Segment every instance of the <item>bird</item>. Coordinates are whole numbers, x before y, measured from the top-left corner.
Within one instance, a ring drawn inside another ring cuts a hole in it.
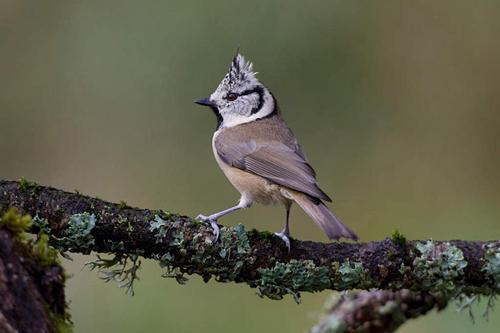
[[[289,225],[291,205],[295,202],[332,241],[342,238],[357,240],[358,236],[337,217],[324,203],[333,201],[319,186],[316,179],[316,173],[309,163],[297,139],[284,120],[275,97],[257,77],[251,62],[247,62],[238,51],[232,60],[228,71],[216,89],[209,97],[200,99],[194,102],[212,110],[217,120],[217,124],[212,140],[212,148],[217,164],[234,187],[240,192],[241,196],[237,205],[210,215],[198,215],[196,219],[203,222],[210,222],[216,242],[219,236],[218,219],[237,210],[248,208],[255,202],[262,204],[280,204],[284,206],[286,214],[285,224],[283,230],[274,234],[282,239],[290,252],[290,232]]]

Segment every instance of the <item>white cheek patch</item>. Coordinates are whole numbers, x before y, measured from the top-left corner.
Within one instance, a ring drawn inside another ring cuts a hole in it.
[[[255,113],[250,115],[240,114],[235,112],[221,113],[223,120],[221,127],[226,127],[226,128],[235,126],[246,123],[265,117],[273,112],[274,108],[274,101],[271,95],[266,91],[264,98],[264,102],[262,107],[259,111]]]

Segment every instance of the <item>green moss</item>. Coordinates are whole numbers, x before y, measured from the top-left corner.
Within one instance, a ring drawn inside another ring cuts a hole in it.
[[[485,264],[482,269],[490,278],[494,284],[495,288],[500,291],[500,243],[496,244],[488,244],[485,248],[485,253],[484,258]]]
[[[53,317],[52,315],[52,320],[55,324],[56,330],[57,333],[71,333],[74,331],[73,327],[73,323],[71,322],[71,318],[67,315],[60,316],[56,315],[54,315]]]
[[[19,214],[15,208],[11,208],[5,212],[0,220],[0,225],[4,226],[16,237],[20,240],[24,241],[26,240],[25,231],[29,229],[32,225],[32,219],[30,215],[23,215]]]
[[[40,230],[49,228],[47,220],[36,217],[33,220],[30,215],[20,215],[15,208],[10,208],[2,217],[0,220],[0,225],[4,226],[11,231],[15,239],[22,245],[25,250],[25,253],[30,255],[34,259],[42,266],[49,266],[59,264],[58,251],[49,245],[49,236],[41,230],[36,241],[28,240],[26,232],[32,225],[36,225]]]
[[[56,333],[71,333],[74,331],[73,324],[69,310],[68,304],[66,302],[63,314],[56,313],[50,308],[48,304],[45,304],[45,308],[48,314],[50,320],[53,324]]]
[[[28,193],[32,196],[35,195],[40,188],[40,187],[36,182],[32,182],[27,180],[23,177],[19,180],[19,187],[20,191],[24,193]]]
[[[391,238],[393,243],[398,246],[404,248],[406,247],[407,241],[406,237],[400,233],[398,229],[397,229],[392,233]]]
[[[204,223],[194,218],[190,218],[190,221],[192,225],[196,226],[200,226],[204,224]]]
[[[37,261],[43,266],[50,266],[60,264],[58,256],[58,251],[49,245],[49,235],[42,233],[38,235],[37,241],[33,244],[32,249],[34,255]]]
[[[32,219],[30,215],[20,215],[15,208],[10,208],[0,219],[0,226],[6,227],[12,234],[20,247],[22,255],[35,261],[42,266],[46,266],[59,265],[58,251],[49,245],[49,236],[41,230],[50,230],[47,219],[42,219],[37,216]],[[67,305],[62,315],[54,313],[46,304],[46,309],[55,328],[56,332],[69,333],[73,331],[71,320]],[[32,225],[36,226],[40,231],[36,241],[27,238],[26,231],[30,229]]]
[[[164,210],[157,210],[157,215],[158,215],[162,218],[166,220],[170,220],[178,215],[172,213],[172,212]]]
[[[96,219],[95,215],[86,212],[78,214],[74,214],[70,217],[66,227],[62,233],[62,237],[58,238],[54,238],[58,248],[62,250],[77,251],[85,253],[90,253],[95,243],[94,237],[91,233],[94,227],[95,227]]]
[[[461,250],[455,246],[448,243],[443,243],[437,244],[431,240],[424,243],[420,242],[416,244],[416,250],[421,254],[414,259],[412,273],[421,289],[426,290],[437,296],[443,296],[447,298],[455,297],[461,292],[460,283],[464,275],[464,270],[467,265],[466,261]]]
[[[258,290],[260,296],[266,296],[272,299],[282,299],[284,295],[291,294],[296,302],[300,303],[300,291],[306,291],[311,292],[320,291],[327,288],[331,285],[329,274],[330,270],[325,266],[316,266],[312,260],[296,260],[294,259],[287,263],[277,262],[273,268],[263,268],[257,269],[261,276],[257,283]]]
[[[269,241],[276,238],[276,236],[274,233],[267,231],[259,231],[256,229],[252,229],[248,232],[248,236],[252,238],[257,238]]]

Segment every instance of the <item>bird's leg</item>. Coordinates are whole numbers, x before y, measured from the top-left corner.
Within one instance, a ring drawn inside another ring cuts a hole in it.
[[[224,216],[233,212],[241,209],[250,207],[251,203],[246,200],[242,197],[237,205],[216,213],[206,216],[201,214],[196,217],[196,219],[205,222],[209,222],[213,230],[214,238],[214,243],[218,240],[220,232],[219,225],[218,227],[217,221],[220,217]]]
[[[289,229],[289,219],[291,204],[287,204],[286,207],[286,223],[284,228],[280,233],[276,232],[275,235],[281,238],[285,243],[287,247],[289,252],[290,252],[290,245],[289,234],[290,236]]]

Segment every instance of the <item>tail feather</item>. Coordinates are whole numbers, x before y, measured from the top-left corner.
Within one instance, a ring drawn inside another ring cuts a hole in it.
[[[342,223],[340,219],[321,202],[311,200],[307,195],[298,192],[290,193],[294,200],[312,219],[325,233],[331,240],[337,240],[342,237],[354,240],[358,240],[358,236],[351,230],[347,226]]]

